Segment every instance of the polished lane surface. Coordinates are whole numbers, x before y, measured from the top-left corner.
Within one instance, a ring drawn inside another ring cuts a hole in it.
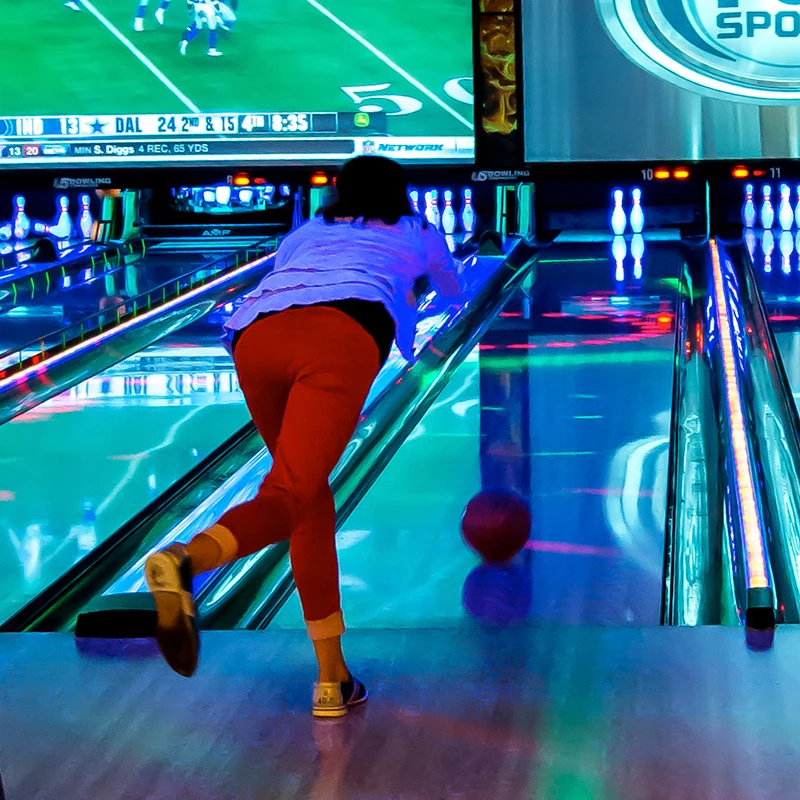
[[[676,243],[649,243],[642,280],[617,281],[606,245],[561,245],[557,241],[541,264],[530,292],[511,303],[342,528],[340,538],[343,602],[348,624],[355,628],[459,626],[474,620],[491,625],[543,620],[578,624],[655,625],[659,622],[666,505],[670,413],[673,375],[675,284],[682,262]],[[531,503],[533,522],[532,538],[516,562],[500,567],[482,565],[460,540],[459,523],[463,507],[477,490],[499,486],[517,491]],[[293,595],[272,624],[293,629],[303,624],[297,596]]]

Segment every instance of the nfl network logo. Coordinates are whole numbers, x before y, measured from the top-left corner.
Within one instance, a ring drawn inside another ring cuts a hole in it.
[[[613,41],[628,58],[657,76],[675,84],[709,96],[751,101],[766,105],[796,104],[800,99],[800,0],[595,0],[602,21]]]
[[[367,155],[376,153],[376,146],[374,141],[370,140],[365,140],[362,145],[362,154]]]

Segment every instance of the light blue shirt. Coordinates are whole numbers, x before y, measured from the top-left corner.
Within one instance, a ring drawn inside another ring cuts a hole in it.
[[[463,291],[460,262],[453,258],[442,235],[432,226],[425,226],[418,217],[404,217],[395,225],[387,225],[379,221],[326,223],[320,216],[309,221],[286,236],[276,254],[274,268],[246,298],[243,304],[225,324],[229,331],[241,330],[263,314],[281,311],[293,306],[304,306],[339,300],[358,299],[382,303],[395,321],[397,346],[404,357],[413,362],[417,315],[417,299],[413,288],[418,279],[428,277],[433,287],[446,301],[455,302],[461,299]]]

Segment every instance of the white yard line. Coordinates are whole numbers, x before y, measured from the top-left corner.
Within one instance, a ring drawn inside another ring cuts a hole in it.
[[[369,51],[387,66],[435,103],[447,113],[459,121],[470,130],[474,129],[473,123],[454,109],[434,93],[361,35],[336,16],[317,0],[306,0],[306,2],[325,16],[343,31]]]
[[[79,0],[82,6],[100,22],[147,70],[190,111],[194,113],[200,113],[199,107],[194,103],[143,53],[114,25],[88,0]]]

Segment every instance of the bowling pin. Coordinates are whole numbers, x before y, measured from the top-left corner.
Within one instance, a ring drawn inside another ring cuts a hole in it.
[[[453,207],[453,192],[447,188],[444,193],[445,206],[442,215],[442,227],[446,235],[451,235],[455,232],[456,222],[456,216]]]
[[[760,216],[762,227],[766,230],[772,229],[774,222],[774,211],[771,200],[771,186],[767,185],[764,185],[762,190],[763,200],[760,212]]]
[[[445,238],[448,248],[452,254],[454,252],[456,245],[455,237],[451,234],[445,234]]]
[[[794,211],[791,206],[791,190],[788,184],[783,183],[780,187],[780,201],[778,211],[778,219],[780,227],[784,231],[790,231],[794,223]]]
[[[749,183],[745,187],[745,201],[742,208],[742,218],[745,228],[751,228],[755,226],[757,217],[755,204],[753,199],[754,185]]]
[[[631,240],[631,254],[634,260],[634,264],[633,275],[636,280],[640,280],[643,275],[642,261],[645,249],[645,242],[642,234],[634,234]]]
[[[640,234],[644,228],[645,218],[641,203],[641,189],[637,187],[632,189],[631,195],[632,199],[632,208],[630,214],[630,223],[631,229],[634,234]]]
[[[752,262],[755,258],[755,252],[758,241],[756,233],[751,226],[745,229],[744,237],[747,248]]]
[[[623,281],[625,277],[624,268],[624,261],[627,256],[627,243],[622,235],[617,235],[613,237],[612,250],[612,256],[615,262],[616,267],[615,272],[615,280],[619,282]]]
[[[800,231],[799,229],[796,233],[795,238],[795,248],[799,256],[800,256]]]
[[[24,196],[18,195],[14,197],[14,214],[11,221],[14,238],[21,240],[26,239],[30,232],[31,226],[30,220],[25,213],[25,208],[26,202]]]
[[[410,192],[410,199],[412,207],[414,214],[418,215],[420,214],[419,199],[419,191],[413,188]]]
[[[287,198],[290,196],[291,192],[290,186],[287,184],[281,184],[279,188],[279,193],[282,198]]]
[[[797,187],[797,193],[798,201],[795,210],[795,223],[798,228],[800,228],[800,184]]]
[[[623,191],[620,189],[615,189],[612,196],[614,204],[610,220],[611,229],[615,236],[620,236],[624,234],[627,227],[627,217],[622,205],[623,199]]]
[[[433,223],[437,229],[441,229],[441,215],[439,207],[439,195],[438,190],[434,189],[431,192],[431,201],[433,213],[434,223]]]
[[[267,184],[265,187],[265,198],[268,206],[273,204],[276,190],[275,186],[271,184]]]
[[[771,229],[768,229],[763,232],[761,242],[764,259],[764,273],[770,273],[772,269],[772,255],[774,248],[774,236]]]
[[[463,191],[463,202],[461,216],[462,225],[465,235],[464,239],[465,241],[471,237],[475,230],[475,222],[476,222],[474,210],[472,203],[472,189],[467,187]]]
[[[433,207],[432,190],[430,190],[425,192],[424,198],[425,200],[425,204],[424,215],[426,220],[432,225],[436,225],[435,217]]]
[[[69,213],[69,200],[67,196],[61,195],[57,200],[59,211],[55,224],[49,227],[49,233],[59,239],[69,239],[72,233],[72,223]]]
[[[79,199],[80,208],[77,227],[84,239],[87,240],[91,239],[93,233],[94,223],[90,209],[90,196],[87,194],[82,194]]]
[[[780,233],[779,246],[782,259],[782,272],[786,275],[791,274],[791,256],[794,250],[794,239],[790,231],[785,230]]]
[[[221,185],[216,187],[215,192],[214,191],[216,204],[220,206],[229,206],[231,198],[231,187],[227,185]]]
[[[13,230],[10,222],[0,226],[0,240],[6,241],[11,239],[13,235]]]

